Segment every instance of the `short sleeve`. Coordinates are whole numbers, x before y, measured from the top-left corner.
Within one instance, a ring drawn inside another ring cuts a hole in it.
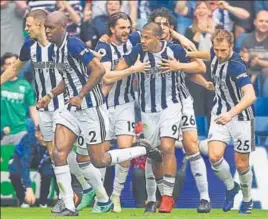
[[[124,58],[126,62],[129,65],[127,66],[131,66],[134,65],[137,59],[138,55],[139,53],[140,55],[141,47],[140,45],[142,44],[138,44],[134,47],[133,47],[130,53],[124,56]]]
[[[244,64],[241,59],[241,62],[235,61],[231,61],[230,65],[227,67],[229,67],[229,71],[231,75],[230,75],[233,81],[235,81],[235,82],[239,88],[241,88],[246,85],[249,84],[251,84],[251,80],[250,79],[247,72],[247,68],[245,64]]]
[[[108,62],[112,63],[112,55],[111,48],[109,44],[103,42],[99,42],[96,47],[95,50],[96,51],[102,56],[101,62],[103,63],[104,62]]]
[[[76,58],[80,60],[86,65],[92,61],[95,56],[93,54],[86,46],[84,42],[83,42],[79,39],[75,37],[71,38],[70,38],[68,42],[68,50],[71,55]]]
[[[136,44],[140,43],[141,38],[140,33],[139,31],[136,31],[134,32],[129,35],[129,39],[133,46],[138,45]]]
[[[36,102],[35,103],[35,98],[34,91],[31,85],[26,81],[27,84],[25,85],[26,87],[26,91],[27,91],[25,95],[25,102],[28,107],[33,106],[35,106]]]
[[[172,44],[174,45],[171,45],[172,50],[174,53],[174,55],[175,59],[183,63],[189,63],[190,61],[188,57],[187,58],[186,53],[182,46],[176,44]]]
[[[30,53],[30,48],[33,43],[33,41],[31,40],[27,40],[22,47],[20,52],[19,59],[20,60],[24,62],[30,60],[31,56]]]

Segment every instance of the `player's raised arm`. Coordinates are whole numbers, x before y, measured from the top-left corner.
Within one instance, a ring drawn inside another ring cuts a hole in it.
[[[211,60],[211,56],[209,52],[210,51],[191,51],[187,52],[187,57],[191,58],[195,58],[205,60]]]

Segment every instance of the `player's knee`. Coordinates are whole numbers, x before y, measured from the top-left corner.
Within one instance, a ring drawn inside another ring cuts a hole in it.
[[[217,154],[210,153],[209,155],[209,159],[211,163],[215,163],[219,161],[222,157],[221,155],[217,155]]]
[[[236,169],[239,171],[237,172],[242,172],[248,169],[249,167],[248,163],[241,160],[240,160],[236,162]]]
[[[162,146],[161,144],[161,148],[160,148],[163,155],[164,156],[171,156],[175,154],[175,149],[173,145],[166,145]]]
[[[52,156],[54,161],[56,164],[61,163],[65,163],[67,159],[68,155],[68,151],[67,151],[63,149],[59,149],[55,148],[53,151],[53,152]]]
[[[96,157],[92,158],[91,156],[91,163],[97,168],[102,168],[107,167],[107,163],[104,158],[105,157]]]

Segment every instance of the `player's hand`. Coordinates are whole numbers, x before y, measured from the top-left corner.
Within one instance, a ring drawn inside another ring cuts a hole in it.
[[[79,108],[80,106],[81,108],[82,98],[78,96],[76,96],[72,98],[69,100],[69,103],[73,106],[75,106]]]
[[[212,91],[216,91],[215,90],[214,84],[210,81],[209,80],[206,84],[205,88]]]
[[[214,120],[216,123],[217,124],[224,125],[231,121],[232,119],[232,117],[230,113],[228,112],[224,112],[226,113],[221,113],[223,114],[219,115],[219,117]]]
[[[148,72],[151,68],[150,62],[148,61],[144,62],[144,63],[140,61],[140,54],[139,54],[135,63],[133,66],[134,70],[132,71],[137,72],[146,73],[147,70]]]
[[[26,188],[25,197],[26,204],[27,203],[31,205],[33,205],[34,204],[36,200],[35,196],[33,192],[33,189],[31,188]]]
[[[111,41],[110,37],[106,34],[105,34],[101,36],[99,40],[100,42],[111,43]]]
[[[194,43],[188,39],[184,37],[184,39],[179,41],[181,42],[180,43],[182,46],[183,47],[187,50],[192,51],[197,51],[196,47]],[[169,30],[171,35],[171,37],[173,37],[175,33],[175,32],[174,30],[170,28]]]
[[[178,70],[179,61],[178,61],[174,58],[173,57],[169,57],[169,59],[163,59],[162,57],[162,62],[159,63],[161,67],[160,67],[163,72],[162,72],[163,74],[167,73],[171,71],[178,71],[179,69]]]
[[[37,105],[37,107],[38,109],[45,108],[47,107],[51,100],[51,97],[49,95],[45,95],[45,96],[38,100]]]

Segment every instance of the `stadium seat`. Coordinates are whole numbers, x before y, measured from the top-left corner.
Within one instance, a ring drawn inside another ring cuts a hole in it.
[[[261,145],[259,144],[264,144],[264,142],[268,135],[268,116],[258,116],[256,117],[255,118],[255,128],[256,140],[256,144]],[[264,139],[263,141],[261,140]]]
[[[268,116],[268,97],[258,97],[254,104],[255,116]]]
[[[208,132],[208,124],[207,117],[205,116],[196,116],[197,129],[198,131],[199,138],[203,139],[207,138]]]
[[[248,33],[244,33],[240,35],[236,41],[235,46],[235,51],[239,53],[241,49],[243,41],[249,34]]]

